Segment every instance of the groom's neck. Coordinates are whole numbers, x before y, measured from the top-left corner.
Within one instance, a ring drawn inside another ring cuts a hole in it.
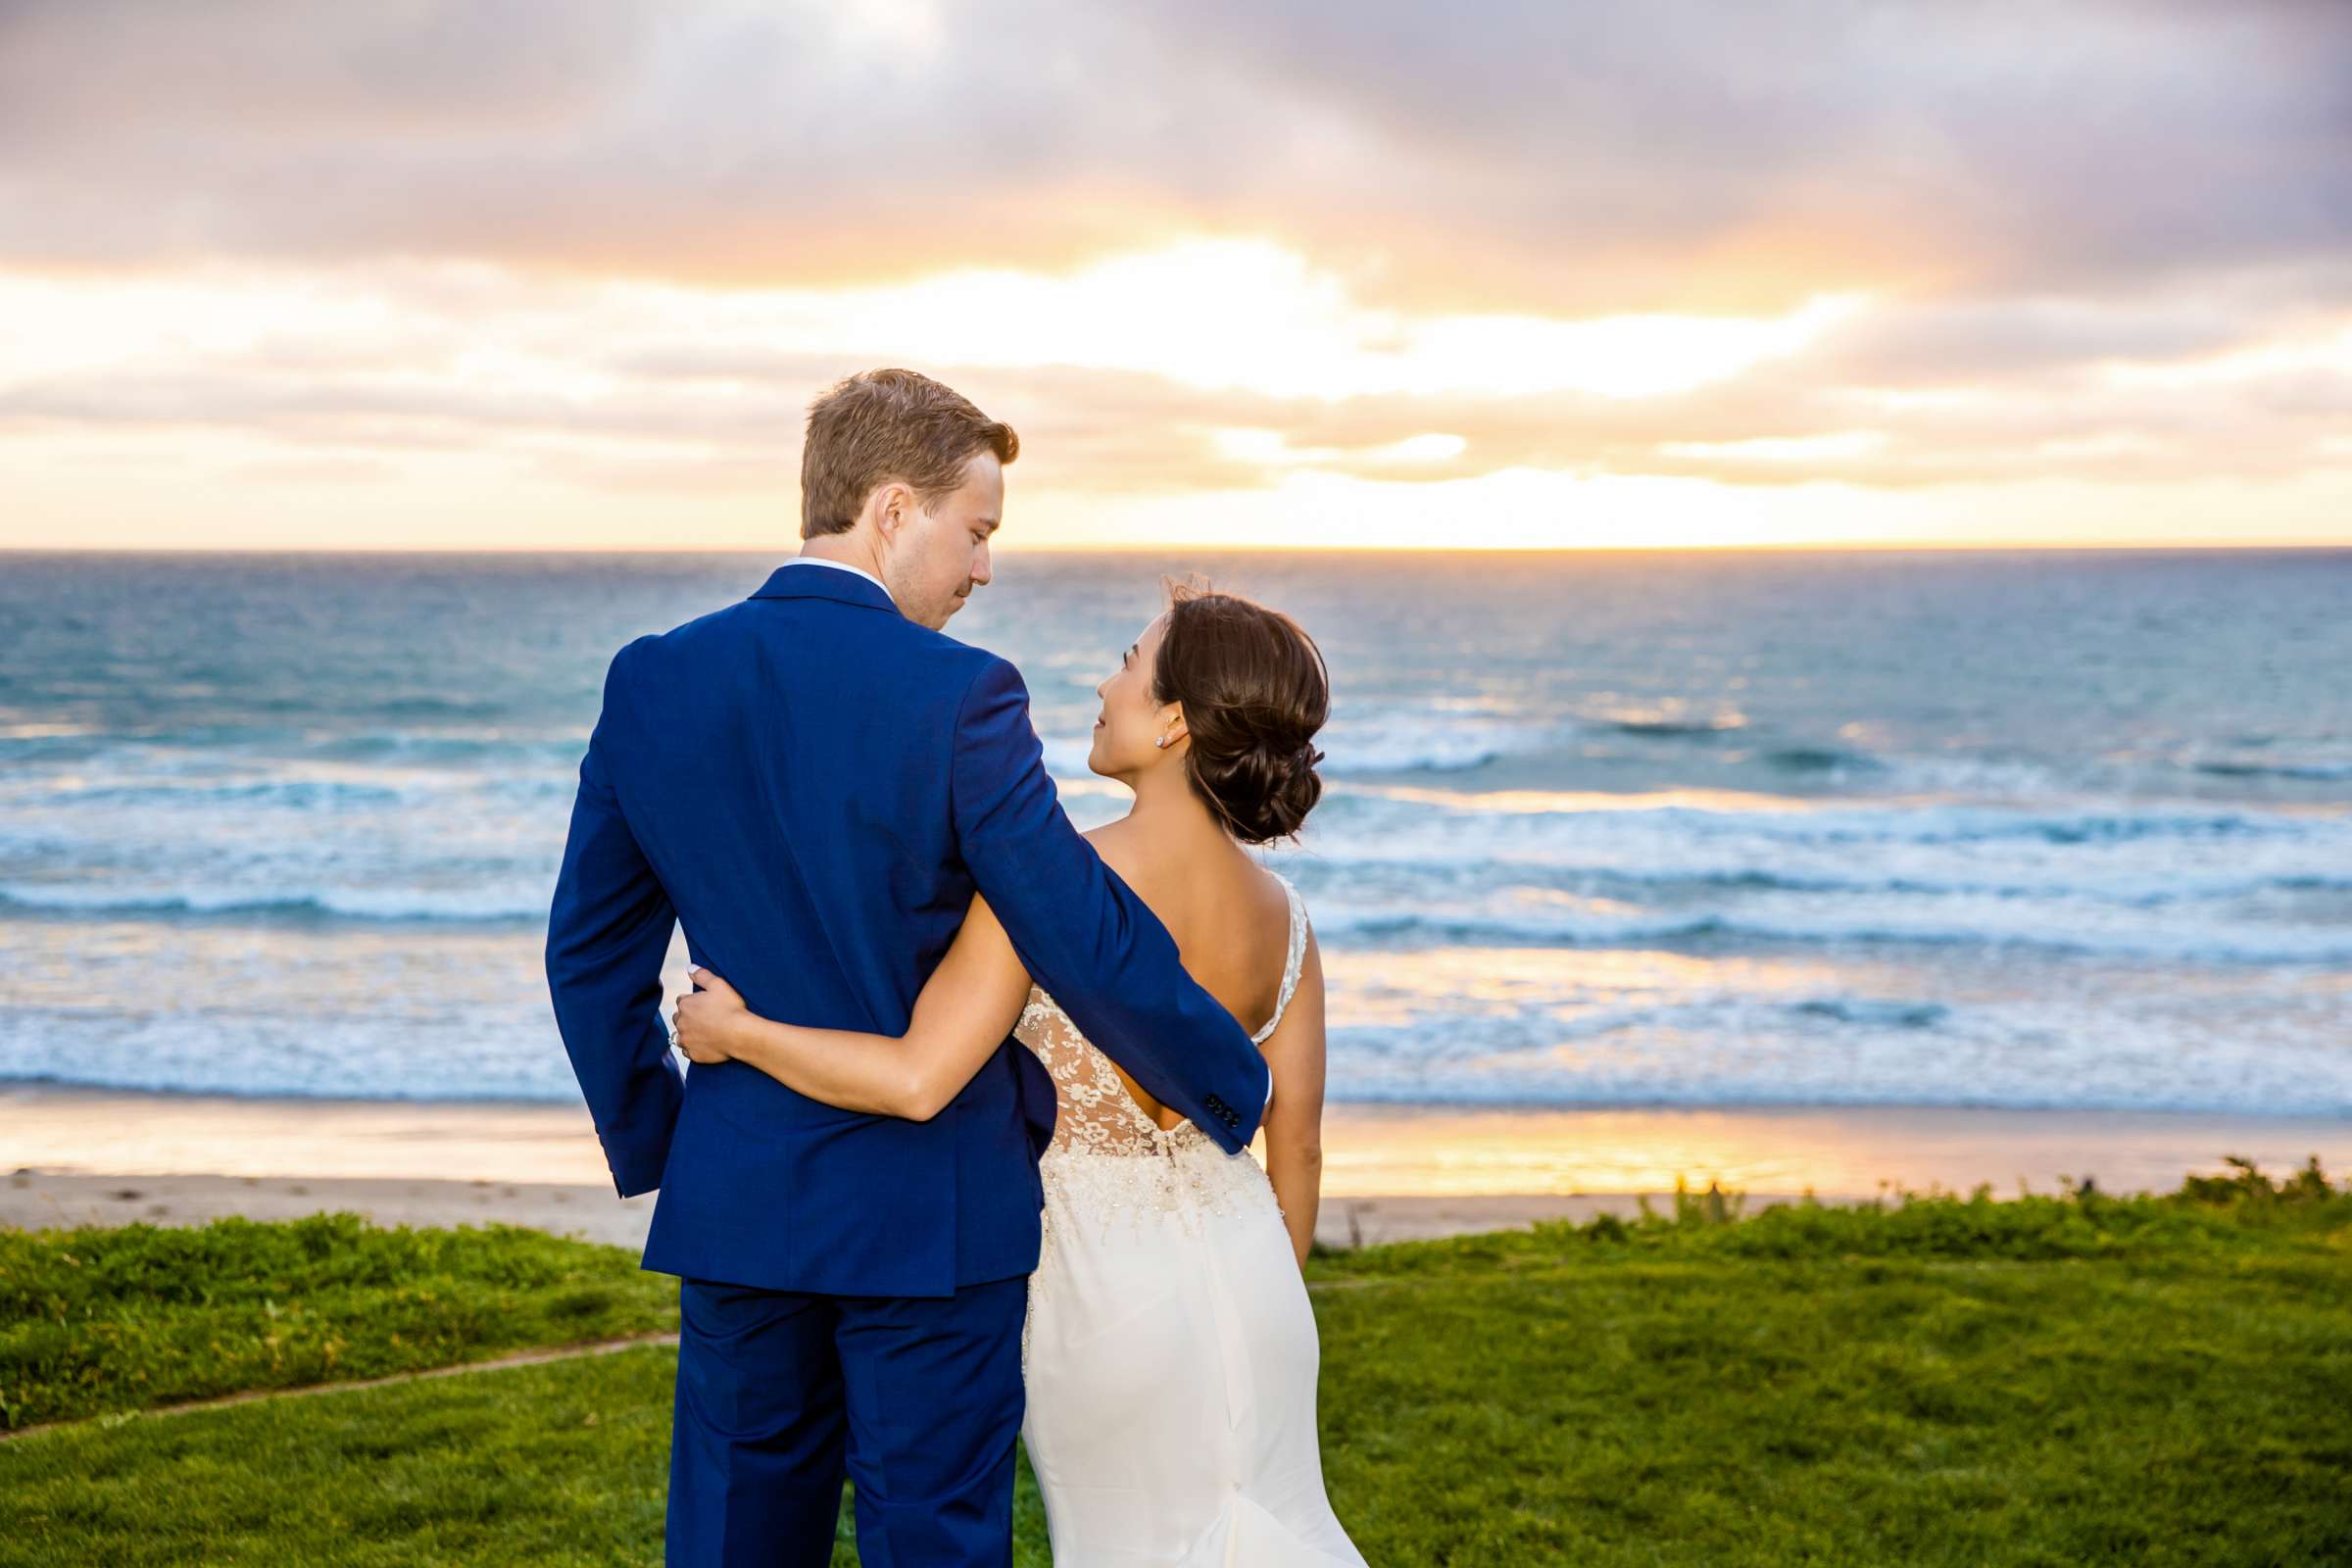
[[[853,531],[819,536],[805,540],[800,556],[805,559],[816,559],[854,566],[868,572],[878,579],[887,581],[878,545],[870,539]]]

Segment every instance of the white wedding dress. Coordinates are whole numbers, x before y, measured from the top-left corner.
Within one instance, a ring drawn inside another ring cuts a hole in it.
[[[1022,1346],[1027,1400],[1022,1436],[1045,1499],[1054,1568],[1364,1568],[1325,1495],[1317,1437],[1318,1333],[1270,1181],[1247,1150],[1228,1157],[1190,1121],[1164,1131],[1142,1110],[1110,1064],[1050,997],[1034,988],[1015,1033],[1049,1067],[1057,1087],[1057,1126],[1041,1163],[1046,1237],[1031,1287]],[[1288,879],[1290,944],[1275,1015],[1255,1039],[1270,1036],[1298,984],[1306,927],[1303,904]]]

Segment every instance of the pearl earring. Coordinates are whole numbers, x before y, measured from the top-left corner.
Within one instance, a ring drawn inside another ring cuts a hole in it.
[[[1162,735],[1155,738],[1155,748],[1164,749],[1168,743],[1168,736]]]

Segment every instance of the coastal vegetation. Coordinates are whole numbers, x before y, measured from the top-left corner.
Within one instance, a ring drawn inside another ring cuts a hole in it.
[[[1745,1217],[1736,1195],[1684,1193],[1669,1212],[1313,1256],[1308,1268],[1322,1338],[1321,1420],[1333,1502],[1374,1564],[2294,1563],[2352,1561],[2352,1201],[2316,1165],[2279,1180],[2243,1165],[2163,1196],[1891,1194],[1873,1206],[1788,1205]],[[660,1339],[612,1353],[171,1414],[174,1402],[487,1360],[519,1348],[656,1335],[674,1325],[674,1281],[639,1272],[631,1253],[516,1229],[383,1230],[345,1214],[286,1224],[0,1233],[0,1391],[9,1429],[63,1422],[0,1443],[0,1562],[659,1562],[674,1352]],[[1042,1508],[1025,1468],[1018,1496],[1019,1561],[1047,1563]],[[857,1561],[846,1514],[836,1563]]]

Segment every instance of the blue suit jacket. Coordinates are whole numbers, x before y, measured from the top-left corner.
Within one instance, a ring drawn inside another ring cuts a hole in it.
[[[1009,662],[903,618],[881,587],[851,572],[807,564],[779,566],[752,597],[618,651],[585,758],[546,939],[546,968],[560,1030],[622,1197],[660,1188],[643,1265],[658,1271],[780,1290],[928,1297],[1033,1270],[1039,1257],[1041,1191],[1035,1166],[1055,1117],[1053,1082],[1031,1053],[1009,1037],[942,1113],[925,1123],[842,1110],[806,1098],[738,1061],[679,1070],[667,1048],[660,971],[676,918],[693,958],[725,978],[758,1013],[799,1024],[898,1035],[979,888],[1032,975],[1135,1080],[1231,1152],[1251,1138],[1271,1091],[1267,1066],[1239,1024],[1184,972],[1168,932],[1071,826],[1043,764],[1023,684]]]

